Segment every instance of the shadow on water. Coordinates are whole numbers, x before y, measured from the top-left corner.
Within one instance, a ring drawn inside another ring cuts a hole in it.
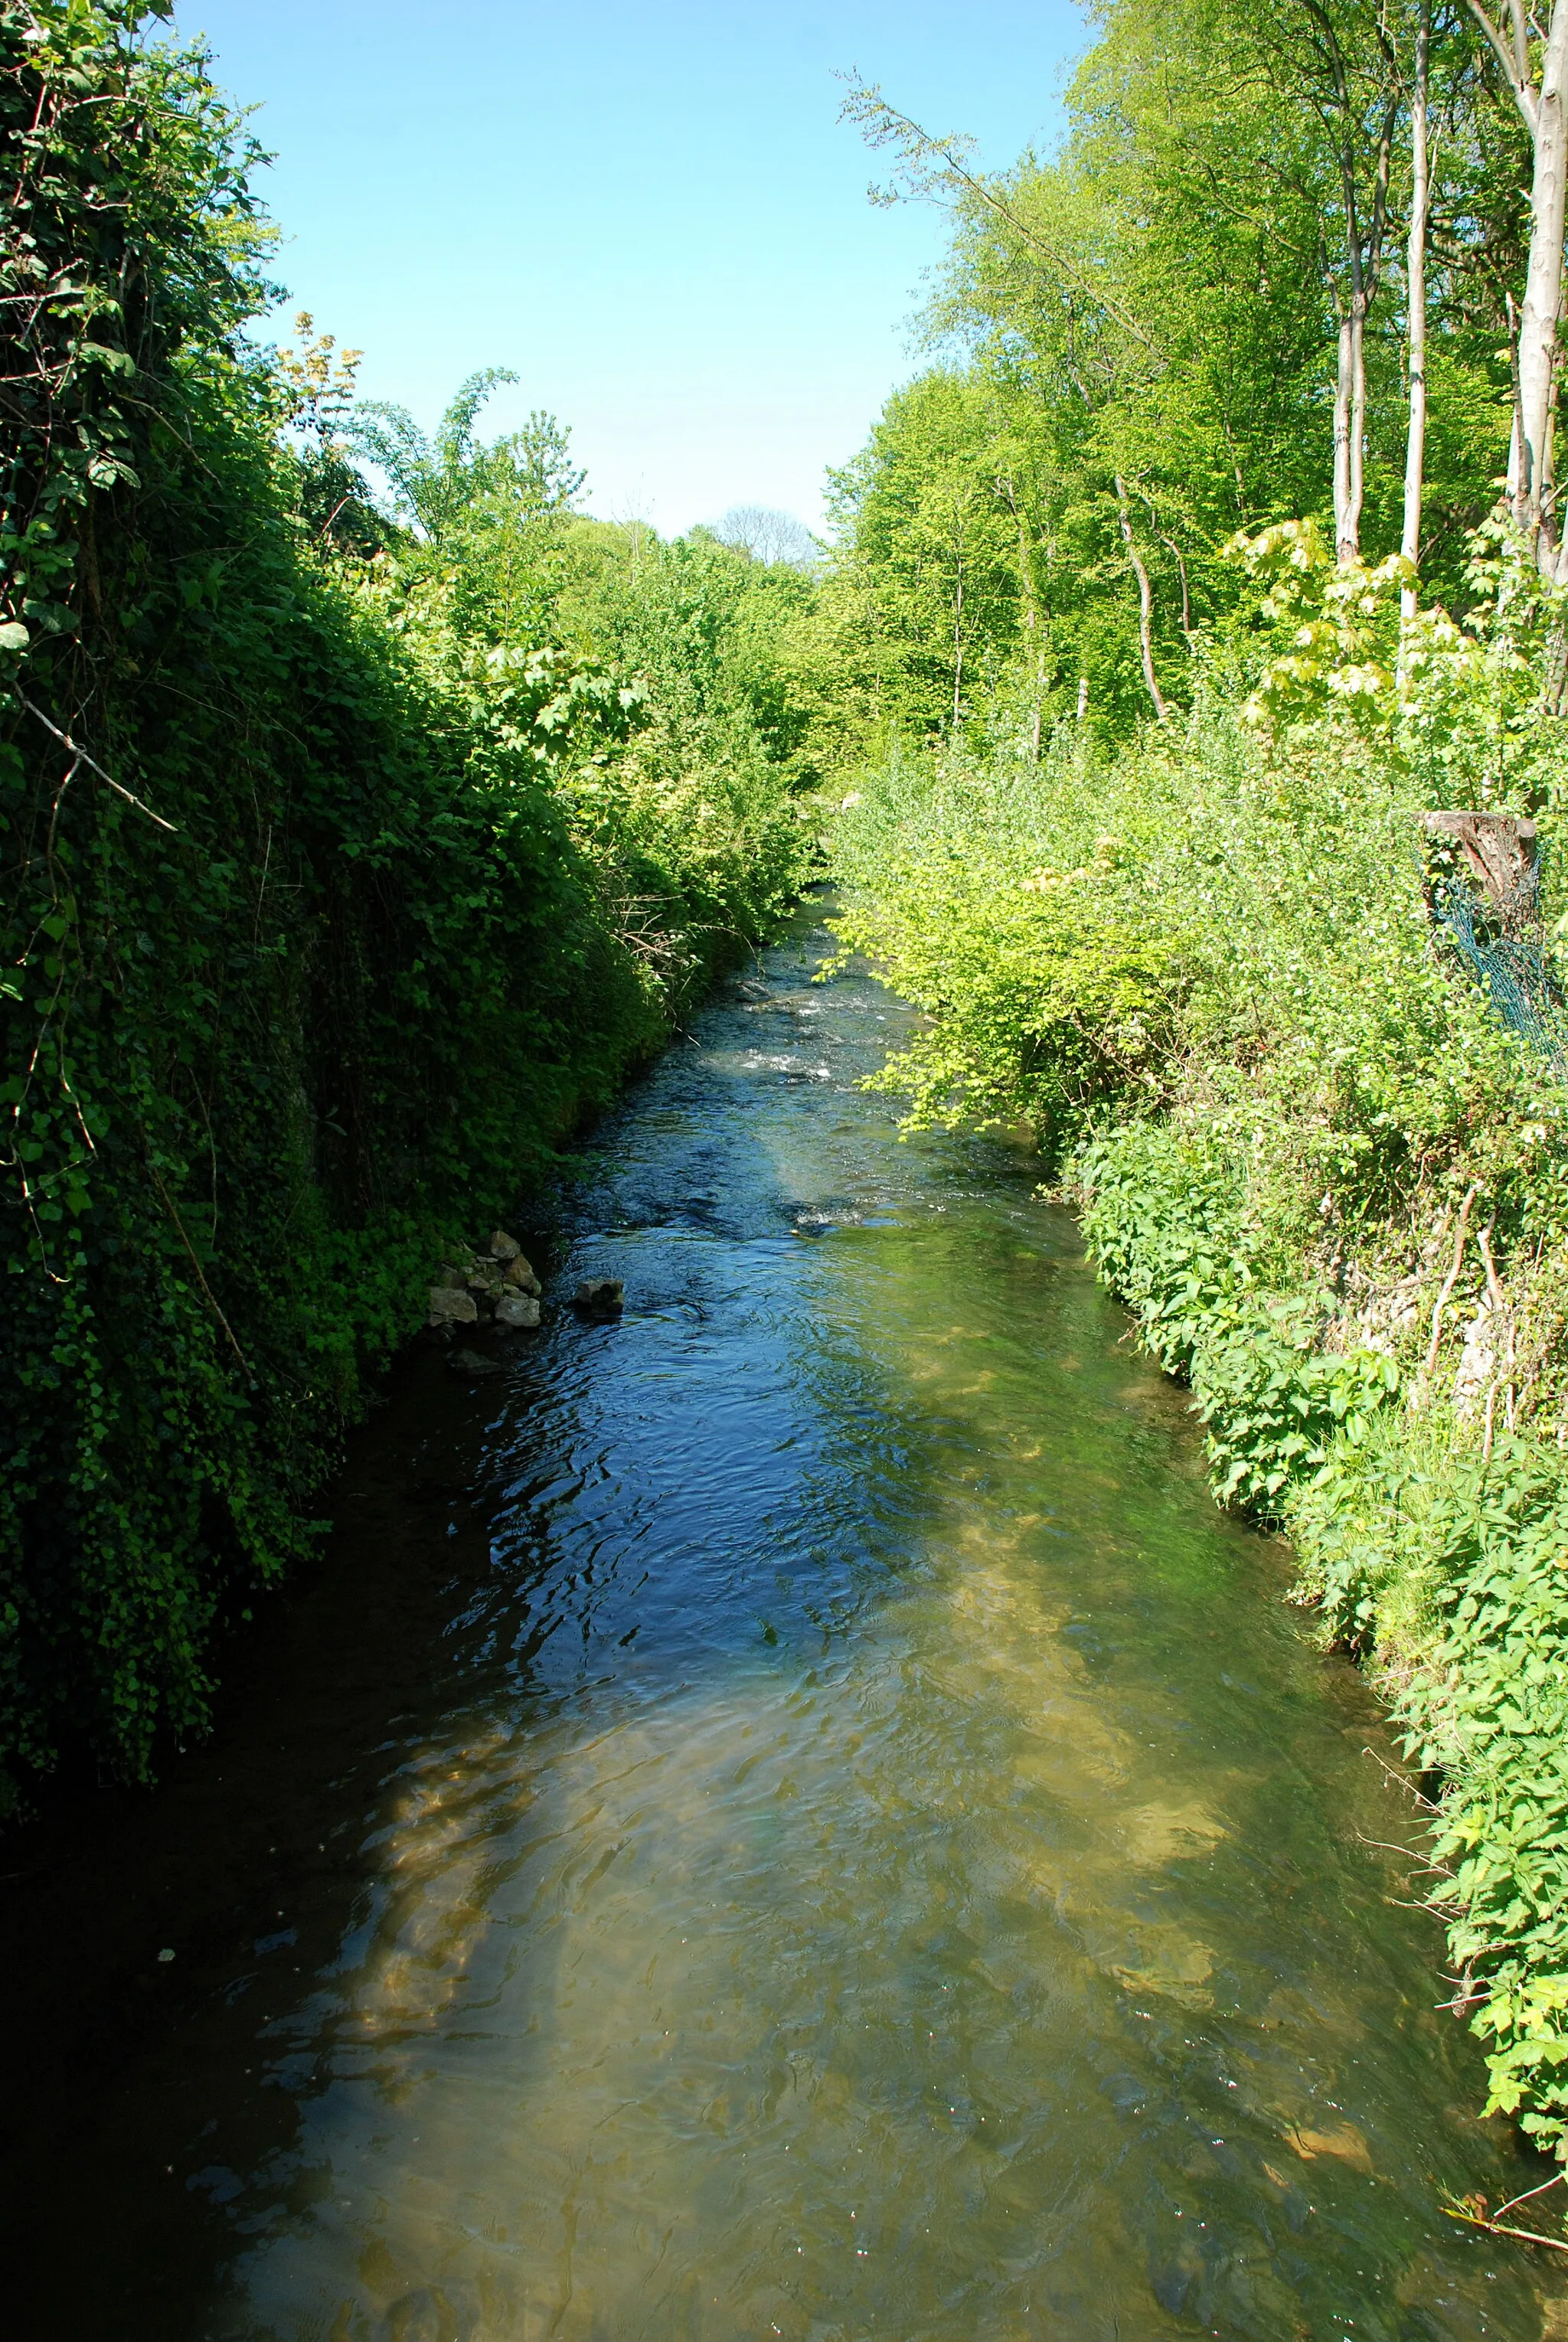
[[[1413,1817],[1383,1769],[1390,1746],[1354,1674],[1316,1655],[1287,1605],[1288,1556],[1213,1511],[1182,1398],[1129,1351],[1065,1216],[1034,1200],[1027,1162],[985,1140],[897,1141],[890,1111],[854,1088],[901,1029],[900,1012],[858,975],[814,985],[824,939],[809,916],[659,1065],[609,1126],[562,1274],[623,1276],[629,1312],[614,1326],[559,1316],[494,1379],[464,1386],[429,1351],[406,1359],[342,1481],[333,1555],[255,1639],[216,1739],[153,1797],[72,1800],[16,1842],[4,1957],[16,2050],[4,2184],[15,2233],[1,2292],[16,2335],[225,2342],[685,2342],[685,2337],[1242,2337],[1407,2342],[1568,2333],[1568,2278],[1441,2218],[1443,2188],[1513,2194],[1535,2175],[1502,2127],[1479,2125],[1480,2050],[1434,2007],[1441,1938],[1408,1899]]]

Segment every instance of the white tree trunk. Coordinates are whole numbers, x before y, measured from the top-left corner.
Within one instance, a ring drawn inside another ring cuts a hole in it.
[[[1333,489],[1336,558],[1343,567],[1356,559],[1359,549],[1358,522],[1352,513],[1351,438],[1354,365],[1354,343],[1353,323],[1348,308],[1342,306],[1338,332],[1336,380],[1333,411]]]
[[[1409,413],[1401,553],[1414,566],[1419,565],[1423,490],[1424,445],[1426,424],[1426,315],[1425,243],[1430,195],[1427,116],[1431,0],[1420,0],[1412,113],[1413,187],[1407,255]],[[1416,616],[1417,590],[1413,582],[1402,589],[1402,623],[1407,626]]]
[[[1565,198],[1568,194],[1568,116],[1565,113],[1563,82],[1568,55],[1568,5],[1559,0],[1553,12],[1537,105],[1532,200],[1532,234],[1519,341],[1520,428],[1515,479],[1511,483],[1516,520],[1531,541],[1539,540],[1543,525],[1549,538],[1555,539],[1549,442],[1555,341],[1562,292]]]
[[[1568,190],[1568,114],[1563,85],[1568,73],[1568,0],[1553,0],[1541,48],[1539,81],[1530,50],[1530,21],[1522,0],[1510,0],[1506,37],[1480,0],[1468,1],[1496,56],[1531,135],[1533,147],[1531,239],[1517,345],[1517,405],[1507,488],[1514,519],[1544,569],[1554,569],[1558,535],[1551,465],[1550,437],[1557,328],[1563,285],[1564,219]]]
[[[1132,526],[1128,494],[1121,474],[1115,475],[1120,524],[1130,564],[1138,583],[1140,597],[1140,646],[1144,679],[1159,721],[1167,721],[1167,707],[1159,688],[1153,655],[1152,625],[1152,588],[1147,568],[1141,555]]]
[[[1364,458],[1366,426],[1365,320],[1367,304],[1364,294],[1357,294],[1351,321],[1351,420],[1349,458],[1350,473],[1346,534],[1353,555],[1359,558],[1360,547],[1359,531],[1364,499]]]
[[[957,733],[961,719],[961,704],[963,665],[963,643],[964,570],[961,554],[959,561],[955,587],[954,639],[954,677],[952,722],[954,733]]]
[[[1335,416],[1336,547],[1339,563],[1345,566],[1360,558],[1360,524],[1363,506],[1366,424],[1365,328],[1381,271],[1393,111],[1390,107],[1380,141],[1369,227],[1363,229],[1357,204],[1353,156],[1348,147],[1342,153],[1346,249],[1350,294],[1340,325]]]

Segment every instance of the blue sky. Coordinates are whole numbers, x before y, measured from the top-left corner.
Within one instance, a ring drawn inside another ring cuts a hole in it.
[[[805,0],[791,5],[627,5],[627,0],[179,0],[180,31],[210,36],[219,84],[256,113],[255,131],[277,157],[260,183],[285,235],[275,273],[321,328],[365,350],[364,392],[406,405],[428,426],[464,376],[485,364],[512,367],[520,384],[494,396],[487,428],[511,428],[531,406],[551,407],[572,428],[591,507],[609,518],[638,514],[669,534],[744,502],[776,505],[818,525],[824,468],[853,455],[893,385],[914,368],[907,327],[944,241],[941,215],[924,206],[876,210],[864,198],[877,163],[838,114],[837,68],[857,68],[932,130],[968,130],[993,167],[1055,136],[1064,68],[1086,45],[1082,15],[1067,0],[971,0],[958,7],[918,0]]]

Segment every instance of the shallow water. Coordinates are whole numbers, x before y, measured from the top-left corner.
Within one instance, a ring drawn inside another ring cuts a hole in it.
[[[1034,1199],[1029,1162],[984,1140],[897,1140],[893,1109],[854,1086],[900,1032],[900,1013],[862,976],[812,983],[825,939],[809,919],[717,1002],[607,1126],[561,1278],[623,1276],[626,1317],[602,1326],[559,1316],[494,1379],[463,1386],[433,1355],[413,1361],[348,1475],[335,1625],[302,1613],[310,1666],[258,1690],[195,1788],[161,1792],[170,1887],[125,1957],[185,1992],[29,2164],[27,2331],[242,2342],[717,2342],[755,2337],[1167,2342],[1189,2335],[1373,2342],[1566,2332],[1553,2274],[1442,2218],[1443,2189],[1510,2195],[1540,2176],[1500,2126],[1480,2126],[1481,2054],[1438,2002],[1439,1934],[1408,1901],[1413,1818],[1365,1692],[1283,1600],[1289,1556],[1213,1511],[1182,1397],[1133,1353],[1064,1215]],[[376,1553],[414,1544],[432,1576],[417,1666],[389,1686],[349,1646],[379,1601]],[[270,1874],[245,1833],[288,1840]]]

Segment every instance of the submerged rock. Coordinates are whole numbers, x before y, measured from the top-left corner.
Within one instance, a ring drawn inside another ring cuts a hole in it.
[[[465,1347],[456,1352],[449,1363],[453,1371],[476,1377],[494,1376],[505,1371],[500,1362]]]
[[[453,1324],[476,1322],[478,1314],[476,1303],[472,1294],[461,1286],[438,1285],[430,1288],[428,1324],[433,1326]]]
[[[496,1326],[505,1331],[537,1328],[541,1322],[541,1307],[539,1299],[532,1295],[521,1293],[505,1294],[495,1303],[494,1316]]]
[[[458,2320],[445,2295],[438,2290],[422,2287],[395,2301],[387,2310],[381,2330],[387,2342],[456,2342]]]
[[[600,1316],[613,1316],[620,1314],[624,1306],[624,1286],[621,1280],[607,1278],[587,1279],[579,1286],[574,1298],[574,1306],[585,1314]]]

